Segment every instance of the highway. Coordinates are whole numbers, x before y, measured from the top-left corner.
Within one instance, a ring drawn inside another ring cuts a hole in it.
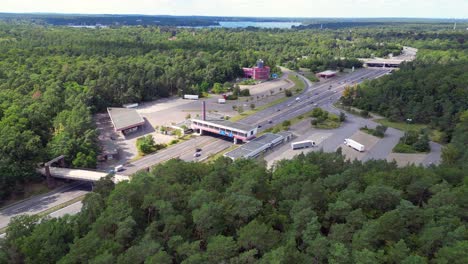
[[[64,203],[68,201],[86,194],[91,191],[92,187],[91,183],[85,182],[76,182],[63,186],[51,192],[42,195],[36,196],[16,204],[3,208],[0,212],[0,229],[6,227],[10,221],[12,217],[23,214],[28,214],[30,215],[37,214],[44,211]]]
[[[298,75],[306,84],[304,91],[299,95],[292,97],[288,100],[273,107],[258,112],[241,120],[240,122],[256,125],[261,125],[258,131],[262,131],[283,121],[305,113],[316,107],[315,102],[319,105],[327,101],[331,96],[337,99],[345,86],[361,82],[366,79],[375,79],[388,73],[392,70],[386,69],[360,69],[350,74],[319,83],[313,84],[303,76]],[[231,146],[233,141],[226,139],[216,138],[211,136],[201,136],[175,145],[151,155],[146,156],[138,160],[125,165],[125,170],[119,173],[126,175],[131,175],[138,171],[143,170],[162,162],[175,158],[179,158],[186,161],[195,161],[204,159],[211,155],[219,152]],[[197,158],[192,157],[197,147],[202,149],[201,156]],[[296,102],[297,97],[301,98],[300,102]],[[272,119],[272,123],[267,122]]]
[[[304,91],[300,94],[295,96],[284,102],[267,109],[258,112],[240,121],[239,122],[260,125],[259,132],[277,124],[290,119],[307,112],[318,106],[323,106],[333,101],[338,99],[345,86],[361,82],[367,79],[374,79],[389,73],[390,69],[361,69],[352,73],[339,77],[332,78],[326,81],[313,84],[303,76],[298,75],[306,84]],[[138,171],[143,170],[162,162],[175,158],[179,158],[186,161],[200,161],[205,159],[209,156],[232,146],[232,141],[229,139],[225,139],[209,136],[201,136],[180,143],[125,165],[125,170],[118,173],[125,175],[131,175]],[[33,198],[11,207],[5,209],[0,212],[0,228],[5,227],[13,216],[26,213],[29,214],[36,214],[91,191],[90,183],[86,184],[80,182],[69,186],[68,189],[60,189],[42,196]],[[73,214],[79,212],[82,203],[76,203],[54,213],[50,216],[58,217],[67,213]],[[196,148],[202,148],[202,155],[196,158],[193,156]],[[295,101],[298,96],[300,101]]]

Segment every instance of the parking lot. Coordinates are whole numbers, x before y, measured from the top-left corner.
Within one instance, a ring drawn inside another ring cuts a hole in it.
[[[183,122],[189,117],[201,116],[202,112],[202,100],[206,102],[206,108],[209,116],[234,116],[239,113],[233,109],[233,105],[243,105],[244,111],[248,111],[252,102],[257,107],[275,100],[279,98],[284,97],[284,93],[280,92],[280,88],[289,88],[292,84],[288,80],[280,79],[266,82],[247,87],[253,91],[252,97],[244,97],[234,101],[228,101],[224,104],[219,104],[218,99],[223,97],[220,95],[210,95],[210,97],[199,100],[188,100],[176,97],[160,99],[154,101],[142,103],[134,109],[142,116],[145,121],[145,125],[135,132],[124,137],[121,133],[115,133],[112,123],[107,113],[100,113],[95,116],[95,120],[99,133],[100,146],[115,146],[118,150],[118,159],[99,162],[98,169],[107,169],[116,165],[127,163],[138,156],[138,152],[136,146],[136,141],[139,137],[152,134],[157,144],[168,143],[177,137],[162,134],[157,131],[161,126],[171,126]],[[276,91],[273,96],[269,91]]]
[[[375,128],[378,124],[371,120],[347,114],[347,119],[339,128],[326,130],[313,128],[310,123],[310,118],[306,118],[290,127],[290,130],[295,136],[292,142],[307,140],[312,140],[316,142],[316,147],[297,150],[292,150],[290,144],[284,145],[274,150],[266,155],[265,160],[270,168],[275,162],[284,159],[290,159],[299,154],[314,151],[322,150],[326,152],[334,152],[341,146],[343,155],[349,160],[357,159],[362,161],[384,159],[390,161],[395,160],[399,166],[404,166],[408,164],[421,164],[425,165],[436,164],[440,161],[440,145],[431,142],[432,153],[405,154],[401,153],[392,153],[392,149],[398,142],[400,137],[403,136],[403,132],[389,127],[384,138],[379,138],[361,131],[360,128],[364,126],[371,128]],[[345,138],[350,138],[364,145],[366,151],[360,152],[344,144]],[[339,111],[328,103],[321,107],[330,112],[337,114]]]
[[[365,151],[361,152],[358,151],[348,146],[343,143],[338,147],[342,147],[342,154],[345,155],[348,160],[355,160],[353,159],[361,160],[372,151],[373,146],[380,140],[376,137],[363,132],[359,130],[358,130],[349,138],[365,146]]]

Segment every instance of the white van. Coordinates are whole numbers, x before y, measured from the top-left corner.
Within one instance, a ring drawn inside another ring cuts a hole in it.
[[[119,165],[115,167],[114,171],[117,172],[121,171],[125,168],[124,167],[123,165]]]

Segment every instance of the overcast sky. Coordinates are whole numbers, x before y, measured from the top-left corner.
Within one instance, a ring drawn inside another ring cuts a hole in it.
[[[72,0],[0,0],[0,12],[18,12],[22,13],[35,12],[106,14],[139,14],[162,15],[195,15],[218,16],[244,16],[267,17],[409,17],[454,18],[468,18],[468,0]]]

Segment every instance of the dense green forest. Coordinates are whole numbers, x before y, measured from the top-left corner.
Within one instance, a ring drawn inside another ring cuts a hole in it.
[[[210,164],[200,163],[188,163],[178,160],[173,160],[153,168],[151,172],[136,174],[131,182],[121,183],[114,187],[110,179],[97,183],[94,193],[87,194],[82,212],[77,215],[37,222],[36,217],[24,216],[15,219],[9,226],[6,239],[1,246],[0,262],[19,263],[264,263],[468,263],[468,233],[466,224],[468,219],[468,189],[465,172],[455,167],[439,167],[425,168],[412,166],[401,168],[385,161],[347,162],[340,153],[327,153],[313,152],[277,164],[273,171],[265,169],[265,165],[253,160],[241,160],[234,162],[223,157]]]
[[[416,30],[411,26],[360,28],[341,30],[272,30],[184,29],[149,27],[127,27],[91,29],[0,23],[0,196],[2,200],[12,192],[20,192],[25,181],[35,178],[34,168],[38,163],[59,154],[65,154],[69,165],[76,167],[93,167],[96,162],[96,133],[91,115],[107,107],[185,93],[204,93],[216,83],[232,81],[241,75],[241,67],[253,65],[260,57],[269,65],[285,65],[292,68],[306,67],[314,71],[359,65],[355,58],[399,54],[403,45],[419,48],[417,60],[388,76],[348,90],[343,99],[345,103],[380,113],[396,121],[410,118],[443,131],[449,144],[443,149],[443,165],[426,168],[411,166],[401,168],[385,161],[347,162],[340,153],[312,153],[281,162],[269,171],[263,163],[253,160],[232,161],[222,158],[210,163],[186,163],[176,159],[154,167],[151,172],[136,174],[131,181],[114,186],[109,179],[97,183],[93,192],[85,197],[82,213],[57,219],[40,219],[35,216],[22,216],[13,220],[8,228],[5,240],[0,240],[0,263],[315,263],[468,263],[467,198],[468,141],[467,74],[468,51],[465,32],[437,29]]]
[[[444,64],[409,63],[405,65],[391,75],[372,81],[363,83],[357,87],[353,87],[344,94],[342,102],[347,105],[352,105],[364,110],[376,112],[395,121],[405,121],[409,118],[412,122],[428,124],[432,127],[445,132],[444,141],[448,143],[461,112],[468,109],[468,59]]]
[[[81,167],[95,167],[97,151],[97,137],[91,115],[108,107],[185,93],[204,93],[215,83],[231,82],[242,75],[241,67],[253,65],[260,57],[277,72],[277,65],[305,66],[318,70],[347,65],[356,62],[354,58],[367,57],[376,54],[384,56],[401,48],[397,41],[387,40],[385,45],[379,45],[379,31],[370,32],[363,30],[358,32],[266,30],[190,29],[147,27],[127,27],[92,29],[46,26],[24,23],[10,23],[0,22],[0,201],[13,192],[22,193],[24,182],[35,178],[34,166],[58,155],[65,155],[68,166]],[[308,56],[307,60],[297,60],[303,56]]]

